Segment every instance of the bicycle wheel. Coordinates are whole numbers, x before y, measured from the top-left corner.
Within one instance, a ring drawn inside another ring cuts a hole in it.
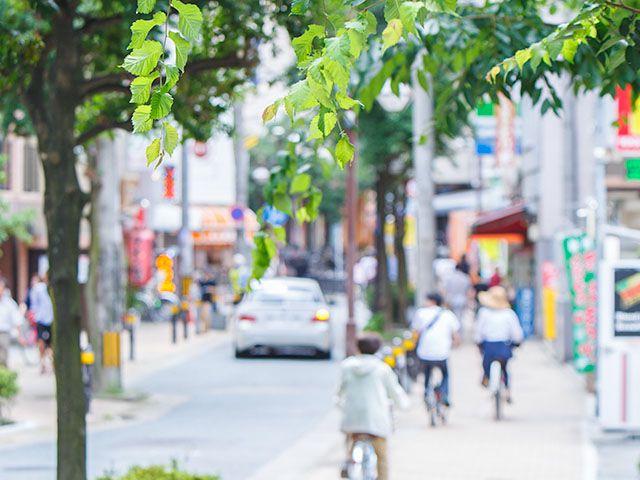
[[[498,391],[494,394],[495,402],[495,418],[497,421],[501,420],[502,416],[502,402],[500,389],[498,389]]]

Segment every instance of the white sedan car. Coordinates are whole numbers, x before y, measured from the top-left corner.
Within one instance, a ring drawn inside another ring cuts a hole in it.
[[[321,358],[330,358],[332,348],[330,318],[328,306],[317,281],[304,278],[278,277],[263,280],[252,290],[238,306],[234,316],[235,350],[236,358],[249,356],[254,350],[263,348],[274,349],[289,347],[297,347],[311,351]]]

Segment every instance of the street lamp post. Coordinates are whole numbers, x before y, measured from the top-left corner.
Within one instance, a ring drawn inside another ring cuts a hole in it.
[[[356,253],[356,227],[357,205],[357,138],[354,129],[354,125],[350,125],[347,129],[347,133],[350,141],[356,147],[354,157],[347,167],[346,203],[347,225],[347,244],[346,257],[347,279],[347,300],[348,314],[346,328],[346,355],[351,356],[357,354],[356,339],[355,306],[355,289],[354,272]]]

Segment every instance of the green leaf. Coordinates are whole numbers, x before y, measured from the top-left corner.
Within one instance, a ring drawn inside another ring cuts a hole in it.
[[[415,26],[418,13],[424,6],[424,2],[410,1],[401,3],[399,10],[399,17],[404,29],[413,34],[417,34],[416,26]]]
[[[347,30],[347,34],[349,39],[349,51],[350,55],[354,58],[358,58],[365,46],[366,42],[366,36],[358,31],[352,30]]]
[[[286,110],[287,114],[293,123],[293,121],[295,113],[295,110],[293,104],[290,98],[288,96],[284,98],[285,112]]]
[[[281,242],[286,243],[286,230],[284,227],[280,226],[274,226],[273,228],[272,226],[272,231],[277,240]]]
[[[151,109],[151,105],[139,105],[134,111],[132,118],[133,130],[134,133],[144,133],[150,130],[153,125],[153,121],[150,116]]]
[[[384,30],[382,34],[383,40],[383,51],[398,43],[402,35],[403,27],[402,22],[398,19],[394,19],[389,22],[387,26]]]
[[[179,137],[178,132],[175,127],[166,121],[163,125],[165,134],[164,139],[164,148],[170,156],[172,155],[179,142]]]
[[[290,193],[293,195],[307,192],[311,184],[311,179],[312,181],[310,174],[302,173],[295,176],[291,182]]]
[[[178,29],[185,38],[189,40],[194,40],[199,36],[203,21],[202,13],[196,5],[192,4],[186,4],[178,0],[172,0],[171,3],[173,7],[179,12]]]
[[[147,75],[155,69],[163,52],[162,45],[156,41],[145,40],[140,48],[136,48],[126,57],[122,66],[126,70],[130,73],[137,76],[143,75]]]
[[[275,117],[278,111],[281,102],[282,101],[278,100],[276,101],[265,108],[262,114],[262,120],[264,124],[265,124],[271,120]]]
[[[289,89],[289,93],[287,97],[295,111],[300,111],[312,108],[319,104],[312,95],[307,78],[298,82]]]
[[[276,209],[288,214],[288,215],[292,215],[291,199],[287,193],[278,192],[273,195],[273,205]]]
[[[163,92],[167,92],[176,85],[179,79],[180,75],[180,71],[176,66],[168,64],[169,65],[165,65],[166,82],[163,86]]]
[[[188,56],[192,46],[190,42],[184,39],[178,32],[170,31],[168,35],[169,37],[174,43],[176,50],[176,65],[179,70],[183,72],[188,59]]]
[[[268,236],[264,238],[264,243],[266,251],[270,259],[275,257],[277,254],[277,247],[275,243],[272,238]]]
[[[155,26],[162,25],[166,20],[166,15],[162,12],[156,12],[151,20],[136,20],[131,26],[131,30],[132,34],[130,42],[126,49],[133,49],[142,47],[143,44],[150,30]]]
[[[151,143],[146,149],[147,166],[149,166],[158,159],[160,155],[161,143],[159,138],[155,138]]]
[[[137,8],[136,12],[139,13],[143,14],[147,14],[151,12],[155,6],[156,2],[156,0],[138,0],[137,3]]]
[[[173,102],[173,97],[169,93],[165,93],[161,91],[156,91],[151,98],[151,104],[150,117],[153,119],[158,119],[162,118],[166,116],[170,113]]]
[[[343,168],[352,161],[354,154],[355,149],[351,142],[346,134],[342,134],[336,146],[335,152],[337,161],[340,167]]]
[[[145,104],[149,99],[152,85],[154,80],[159,77],[159,73],[155,71],[150,75],[137,77],[130,83],[130,88],[132,96],[131,97],[130,103],[141,104]]]
[[[326,59],[324,63],[324,71],[328,74],[330,78],[340,90],[345,91],[347,90],[350,78],[350,69],[346,68],[341,64],[335,61],[330,59]]]
[[[362,106],[361,103],[351,98],[345,94],[341,92],[337,92],[336,96],[336,100],[340,108],[345,109],[351,109],[357,106]]]
[[[299,61],[307,60],[314,48],[314,39],[325,39],[325,30],[323,26],[314,24],[311,24],[303,34],[291,41],[292,45]]]
[[[531,51],[528,49],[521,49],[523,50],[518,50],[515,54],[515,58],[519,68],[521,71],[523,68],[525,63],[531,59]]]
[[[309,1],[311,0],[293,0],[291,8],[291,15],[303,15],[308,10],[309,6]]]
[[[573,63],[573,61],[579,45],[578,41],[574,39],[568,39],[563,42],[561,53],[565,60],[570,63]]]
[[[392,21],[391,20],[399,18],[400,0],[386,0],[385,2],[384,15],[384,19],[388,22]]]
[[[350,63],[350,43],[348,33],[346,32],[336,37],[330,38],[325,41],[326,56],[332,60],[346,67],[348,67]]]

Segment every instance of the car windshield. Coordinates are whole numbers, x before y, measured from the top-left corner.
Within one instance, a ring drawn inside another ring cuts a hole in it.
[[[252,295],[254,301],[268,303],[297,302],[321,302],[321,297],[319,292],[311,288],[303,286],[298,286],[283,284],[275,284],[271,285],[267,285],[254,291]]]

